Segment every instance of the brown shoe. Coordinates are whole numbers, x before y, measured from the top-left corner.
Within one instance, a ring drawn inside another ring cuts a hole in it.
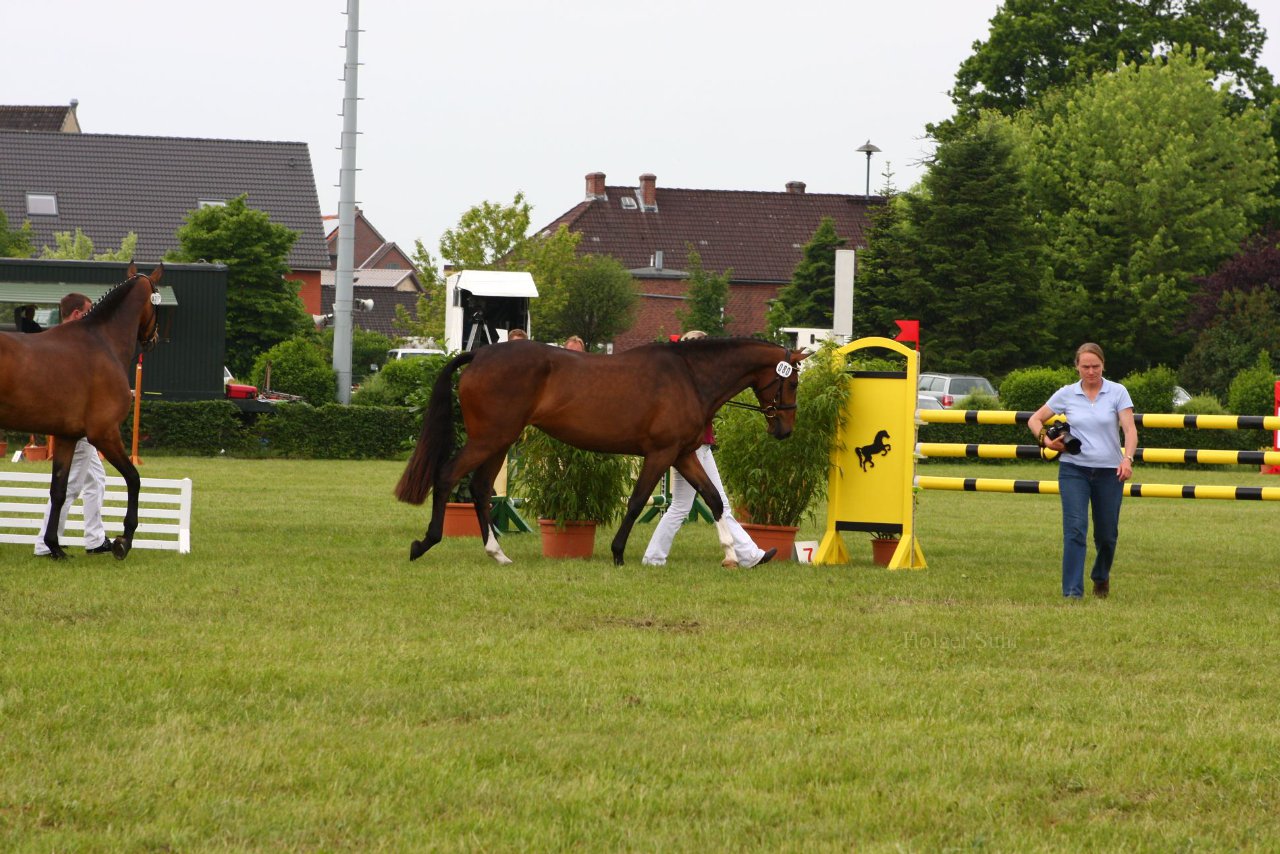
[[[1093,594],[1095,597],[1104,599],[1108,597],[1109,593],[1109,580],[1102,581],[1093,581]]]

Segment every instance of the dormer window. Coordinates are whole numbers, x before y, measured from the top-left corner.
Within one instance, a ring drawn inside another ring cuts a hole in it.
[[[221,207],[226,206],[226,199],[204,198],[200,198],[198,201],[198,207],[202,209],[210,207]]]
[[[34,216],[58,216],[57,198],[55,194],[47,193],[26,193],[27,215]]]
[[[626,196],[620,197],[621,207],[626,210],[636,210],[638,207],[638,202],[634,197]]]

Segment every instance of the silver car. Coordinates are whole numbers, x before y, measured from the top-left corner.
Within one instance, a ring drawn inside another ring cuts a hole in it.
[[[959,400],[970,395],[979,394],[997,398],[996,391],[990,382],[983,377],[972,375],[921,373],[918,379],[918,395],[936,398],[943,409],[949,409]]]

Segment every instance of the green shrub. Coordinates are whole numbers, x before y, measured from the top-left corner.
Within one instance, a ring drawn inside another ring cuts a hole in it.
[[[269,454],[288,457],[336,459],[388,458],[397,456],[410,447],[420,431],[420,415],[404,407],[350,407],[333,404],[316,407],[299,403],[286,403],[259,417],[251,433]]]
[[[1035,367],[1011,371],[1000,384],[999,393],[1002,408],[1015,411],[1035,411],[1045,404],[1059,388],[1077,381],[1080,377],[1072,367]]]
[[[238,453],[245,450],[248,438],[241,410],[230,400],[189,401],[191,402],[143,401],[141,405],[141,429],[139,439],[139,450],[160,450],[165,452],[207,456],[216,455],[223,452]],[[133,419],[131,413],[121,427],[127,448],[131,443]]]
[[[1135,413],[1172,413],[1174,388],[1177,384],[1177,375],[1172,368],[1161,365],[1148,370],[1134,373],[1127,376],[1122,383],[1128,391],[1133,402]]]
[[[1275,385],[1277,378],[1267,351],[1259,351],[1256,363],[1251,367],[1239,372],[1231,382],[1228,394],[1228,408],[1232,414],[1245,415],[1275,415]],[[1273,434],[1267,431],[1246,431],[1252,434],[1253,448],[1272,445]]]
[[[634,478],[632,457],[587,451],[562,443],[540,430],[531,427],[526,429],[518,443],[520,465],[513,475],[513,482],[518,483],[519,493],[536,517],[555,520],[562,528],[565,522],[586,521],[608,524],[617,519],[625,508],[624,498],[629,494]]]
[[[450,357],[442,355],[431,355],[390,361],[376,374],[370,377],[352,397],[352,404],[383,406],[424,406],[429,398],[431,389],[438,374]]]
[[[253,366],[251,382],[261,390],[267,388],[266,373],[269,364],[271,373],[270,386],[271,390],[302,397],[307,402],[316,405],[334,402],[336,397],[336,376],[331,365],[331,361],[314,339],[303,336],[281,342],[258,356]]]

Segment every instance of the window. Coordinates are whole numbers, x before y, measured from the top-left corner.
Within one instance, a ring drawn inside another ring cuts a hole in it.
[[[634,210],[638,208],[638,204],[635,198],[624,196],[620,199],[621,206],[623,209],[630,210]]]
[[[27,215],[46,216],[58,216],[57,195],[47,193],[26,193]]]
[[[202,198],[198,200],[198,208],[203,209],[209,207],[222,206],[226,206],[226,200],[222,199],[206,198]]]

